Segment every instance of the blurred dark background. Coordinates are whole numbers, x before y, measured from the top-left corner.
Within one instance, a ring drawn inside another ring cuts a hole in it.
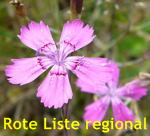
[[[0,0],[0,136],[62,136],[64,131],[56,130],[43,130],[43,118],[47,117],[49,124],[54,116],[55,117],[61,120],[60,110],[51,109],[45,108],[38,98],[36,98],[36,90],[45,76],[45,74],[41,76],[33,82],[27,85],[22,86],[9,84],[6,79],[4,72],[6,65],[10,64],[10,58],[18,58],[35,56],[35,52],[22,44],[17,37],[21,26],[26,25],[29,20],[33,20],[38,22],[42,20],[50,26],[55,40],[58,41],[63,24],[73,16],[70,8],[70,4],[69,0],[22,0],[21,2],[25,6],[16,9],[14,4],[10,4],[10,0]],[[88,46],[74,54],[77,55],[92,57],[107,57],[110,59],[114,60],[119,64],[121,71],[120,84],[122,84],[133,79],[138,76],[140,72],[150,72],[150,63],[149,59],[150,53],[150,0],[84,0],[82,10],[82,14],[79,15],[84,22],[93,26],[95,30],[95,34],[97,35],[96,39]],[[76,76],[72,76],[72,86],[74,94],[73,100],[70,103],[70,120],[76,120],[80,121],[81,127],[79,130],[70,130],[71,136],[145,136],[150,136],[150,110],[149,106],[150,100],[150,96],[143,97],[138,103],[131,104],[131,108],[136,109],[136,117],[141,120],[145,117],[147,117],[147,124],[148,128],[147,130],[127,131],[121,131],[113,130],[105,134],[100,131],[102,130],[95,130],[91,128],[89,130],[85,130],[82,126],[84,123],[82,117],[85,106],[93,101],[93,95],[79,92],[79,90],[75,85]],[[14,120],[21,120],[24,118],[28,120],[36,120],[38,123],[38,129],[34,130],[6,130],[3,129],[3,117],[10,117]],[[111,109],[105,119],[105,120],[112,118]]]

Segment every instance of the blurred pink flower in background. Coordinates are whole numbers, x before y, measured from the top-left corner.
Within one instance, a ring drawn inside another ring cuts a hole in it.
[[[88,82],[83,82],[82,79],[79,78],[77,81],[77,86],[79,86],[80,87],[82,91],[95,94],[100,95],[100,98],[93,103],[85,107],[85,111],[84,116],[83,115],[84,120],[93,121],[91,122],[98,121],[102,121],[104,118],[108,109],[109,105],[112,104],[113,113],[114,115],[115,121],[123,121],[121,122],[128,121],[134,121],[134,115],[133,113],[126,105],[122,100],[129,98],[136,100],[141,100],[139,99],[147,94],[147,89],[140,85],[139,86],[140,80],[138,79],[136,79],[120,87],[116,87],[118,86],[119,74],[119,69],[116,64],[112,62],[112,66],[114,70],[112,80],[107,83],[106,84],[105,86],[101,87],[100,87],[96,85],[87,83]]]
[[[41,21],[40,23],[33,22],[29,23],[28,27],[24,26],[21,28],[21,32],[18,36],[21,41],[27,46],[36,51],[37,57],[17,59],[13,59],[11,60],[14,64],[7,66],[5,72],[8,77],[8,81],[13,84],[18,84],[23,85],[31,82],[48,69],[52,66],[50,71],[47,76],[38,89],[37,97],[41,97],[41,102],[45,104],[43,105],[50,108],[54,105],[54,108],[58,108],[62,107],[64,103],[68,103],[68,99],[72,99],[72,91],[69,80],[68,75],[68,70],[71,70],[78,77],[84,81],[91,82],[91,81],[95,84],[101,84],[103,85],[112,78],[112,70],[113,70],[110,66],[110,61],[104,58],[90,58],[78,56],[68,57],[68,55],[92,42],[95,36],[93,34],[94,30],[89,25],[85,25],[81,20],[76,20],[72,22],[68,22],[64,25],[59,42],[55,43],[50,32],[50,28]],[[102,75],[100,78],[98,74]]]

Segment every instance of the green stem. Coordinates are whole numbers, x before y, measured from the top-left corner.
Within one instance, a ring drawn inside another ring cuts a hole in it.
[[[64,119],[68,119],[69,121],[69,115],[70,117],[69,112],[69,101],[68,103],[64,105],[61,109],[61,114],[63,122],[66,120]],[[69,132],[65,127],[64,129],[64,136],[70,136],[69,133]]]

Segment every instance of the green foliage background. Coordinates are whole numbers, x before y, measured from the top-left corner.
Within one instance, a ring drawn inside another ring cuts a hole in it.
[[[138,76],[140,72],[150,72],[150,61],[143,59],[149,55],[150,49],[150,0],[84,0],[83,12],[81,18],[84,22],[89,24],[95,28],[96,39],[88,46],[73,54],[78,55],[92,57],[107,57],[110,59],[114,60],[119,64],[121,71],[120,80],[120,84],[124,83]],[[43,118],[47,117],[50,123],[53,117],[60,119],[60,110],[57,110],[44,108],[39,99],[36,98],[36,89],[44,78],[45,74],[40,77],[32,83],[22,86],[12,85],[8,83],[4,74],[4,70],[6,65],[10,64],[10,58],[18,58],[35,56],[35,52],[23,45],[16,36],[19,32],[21,26],[27,24],[24,18],[17,15],[13,6],[9,4],[9,0],[0,0],[0,136],[63,136],[62,131],[57,130],[43,131]],[[27,14],[31,20],[38,21],[42,20],[48,24],[52,29],[52,34],[56,41],[58,41],[63,24],[69,19],[70,13],[69,0],[21,0],[25,5],[25,7]],[[148,129],[146,130],[131,131],[123,132],[118,135],[118,130],[113,130],[106,134],[101,132],[101,130],[93,130],[95,129],[85,130],[83,127],[79,130],[70,130],[71,136],[119,136],[149,136],[150,130],[150,110],[149,106],[150,98],[149,94],[136,104],[138,107],[138,117],[142,118],[147,116],[147,121]],[[86,105],[93,101],[93,96],[90,94],[81,93],[74,83],[75,83],[76,77],[72,75],[72,85],[74,96],[70,104],[70,120],[77,120],[84,124],[82,117],[85,105]],[[24,117],[28,120],[34,120],[38,121],[39,126],[37,130],[29,130],[27,131],[22,129],[17,131],[15,130],[3,130],[3,117],[10,117],[14,120],[22,120]],[[111,109],[105,119],[110,119],[112,116]]]

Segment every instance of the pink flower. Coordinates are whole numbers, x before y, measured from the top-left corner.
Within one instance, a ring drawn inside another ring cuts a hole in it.
[[[96,83],[101,82],[105,82],[111,79],[111,73],[112,69],[109,66],[109,61],[104,58],[90,58],[78,56],[68,57],[68,55],[92,42],[95,36],[93,34],[94,30],[89,25],[85,25],[81,20],[76,20],[72,22],[68,22],[64,25],[59,42],[56,44],[53,39],[50,30],[50,28],[41,21],[40,23],[32,22],[27,26],[29,27],[24,26],[21,28],[21,32],[18,36],[21,41],[27,46],[31,48],[36,51],[37,57],[17,59],[13,59],[11,60],[14,64],[6,67],[6,74],[9,78],[8,79],[10,83],[23,85],[31,82],[34,80],[49,68],[52,67],[50,71],[47,76],[38,89],[37,97],[41,97],[41,101],[45,107],[50,107],[54,106],[54,108],[58,108],[62,107],[64,103],[68,103],[68,99],[72,99],[72,91],[69,80],[68,75],[68,70],[70,70],[84,81],[85,79],[89,82],[93,81]],[[97,79],[97,73],[100,73],[102,76],[102,78]]]
[[[134,115],[133,113],[126,105],[122,100],[129,98],[136,100],[140,100],[139,99],[147,94],[147,89],[139,85],[140,80],[138,79],[136,79],[120,87],[117,87],[119,78],[119,69],[116,64],[112,62],[112,66],[114,69],[113,76],[112,80],[108,82],[105,86],[106,87],[99,87],[93,84],[88,84],[87,82],[83,82],[82,79],[79,78],[77,81],[77,86],[81,87],[81,90],[85,92],[96,94],[101,96],[100,99],[97,100],[93,103],[85,107],[85,112],[84,117],[83,115],[84,120],[92,121],[102,121],[105,116],[107,111],[110,104],[112,105],[113,112],[115,120],[116,121],[123,121],[121,122],[128,121],[133,121],[134,119]]]

